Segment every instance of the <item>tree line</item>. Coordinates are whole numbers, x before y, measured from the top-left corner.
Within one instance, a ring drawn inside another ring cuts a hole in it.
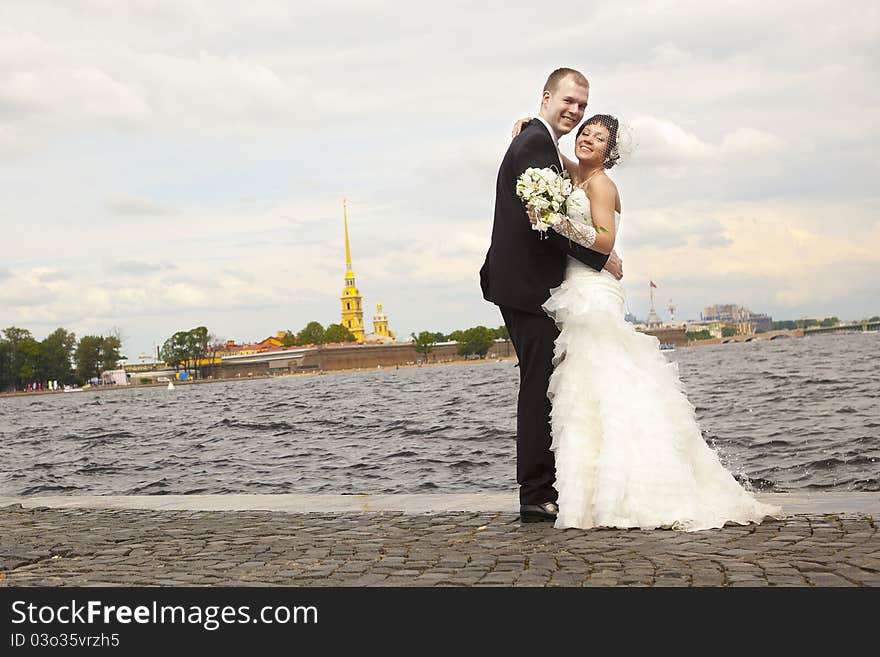
[[[348,328],[341,324],[329,324],[326,328],[316,321],[311,321],[297,333],[290,330],[285,331],[282,338],[282,343],[284,347],[314,345],[334,343],[352,342],[356,340],[355,336]]]
[[[176,332],[164,342],[160,349],[159,356],[166,364],[178,371],[182,370],[188,373],[197,373],[206,362],[215,363],[218,353],[226,347],[225,342],[213,334],[204,325],[189,330]],[[284,331],[281,340],[284,347],[312,345],[339,342],[354,342],[356,337],[342,324],[331,324],[325,329],[318,321],[312,321],[297,333],[290,330]]]
[[[225,347],[224,343],[209,332],[206,327],[202,326],[186,331],[179,331],[165,341],[160,350],[160,358],[175,369],[193,372],[198,370],[200,362],[213,361],[217,353]],[[437,343],[449,341],[458,342],[458,353],[462,355],[476,355],[484,357],[497,338],[510,339],[506,327],[502,325],[495,329],[480,326],[454,331],[448,334],[440,332],[423,331],[412,335],[416,351],[427,357]],[[283,331],[280,339],[284,347],[303,346],[352,342],[356,339],[353,333],[342,324],[330,324],[325,328],[320,322],[310,321],[298,333],[290,330]]]
[[[224,346],[223,342],[209,332],[206,326],[200,326],[190,330],[176,332],[164,342],[160,349],[159,356],[168,366],[172,367],[177,371],[183,370],[189,373],[197,371],[200,366],[200,362],[207,360],[213,361],[217,354]]]
[[[57,381],[59,385],[84,384],[96,377],[103,371],[116,369],[120,360],[124,358],[120,353],[121,339],[118,333],[112,332],[108,335],[85,335],[77,340],[76,335],[63,328],[58,328],[42,340],[36,340],[29,330],[12,326],[3,330],[0,339],[0,391],[14,391],[25,390],[29,384],[38,384],[46,389],[48,381]]]
[[[495,329],[479,326],[454,331],[450,333],[423,331],[418,334],[410,334],[415,344],[417,352],[426,355],[433,349],[433,345],[441,342],[454,341],[459,343],[459,353],[463,355],[475,354],[485,356],[495,339],[510,339],[506,327],[502,325]],[[318,321],[311,321],[297,333],[290,330],[285,331],[281,339],[283,346],[288,347],[351,342],[355,341],[355,336],[343,324],[331,324],[324,328]]]
[[[839,318],[835,316],[823,319],[824,320],[808,319],[788,320],[772,321],[772,330],[790,330],[814,327],[831,327],[836,326],[841,323]]]
[[[494,330],[481,325],[467,329],[457,330],[447,334],[439,332],[422,331],[417,336],[415,332],[411,334],[416,352],[426,357],[432,352],[435,344],[439,342],[454,341],[458,343],[457,351],[459,355],[476,355],[484,358],[488,351],[493,345],[496,339],[510,340],[506,326],[502,325]]]

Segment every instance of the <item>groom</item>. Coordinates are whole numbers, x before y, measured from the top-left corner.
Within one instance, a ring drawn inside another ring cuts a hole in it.
[[[562,284],[568,255],[599,271],[605,268],[619,280],[622,276],[622,264],[614,253],[609,256],[584,248],[551,230],[542,235],[533,230],[523,204],[515,192],[517,178],[529,167],[563,169],[558,149],[558,139],[573,130],[583,118],[589,95],[589,82],[579,71],[561,67],[550,75],[544,87],[539,118],[528,123],[510,145],[501,164],[497,180],[494,221],[490,246],[480,274],[483,298],[498,305],[519,360],[520,382],[517,411],[517,478],[520,488],[520,517],[523,522],[552,521],[557,515],[554,456],[550,448],[550,404],[547,394],[557,328],[540,306],[548,299],[550,289]]]

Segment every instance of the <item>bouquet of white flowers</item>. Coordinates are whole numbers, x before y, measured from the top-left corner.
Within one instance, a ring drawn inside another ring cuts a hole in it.
[[[549,168],[528,168],[517,180],[516,190],[517,196],[523,200],[527,207],[527,211],[537,219],[532,225],[533,229],[545,233],[550,227],[559,223],[567,213],[567,200],[572,191],[572,184],[567,172],[560,174]]]

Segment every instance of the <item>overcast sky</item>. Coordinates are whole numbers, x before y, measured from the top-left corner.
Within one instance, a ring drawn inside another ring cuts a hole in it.
[[[611,2],[563,4],[556,13],[535,2],[439,3],[327,1],[319,3],[130,0],[0,1],[0,326],[22,326],[41,338],[60,325],[82,335],[120,329],[128,357],[151,351],[175,331],[205,325],[219,337],[255,341],[282,329],[299,330],[309,321],[338,322],[344,265],[341,198],[348,197],[352,257],[369,327],[378,301],[398,334],[502,323],[496,307],[482,300],[477,277],[489,242],[496,175],[515,118],[537,113],[543,81],[554,67],[582,69],[592,83],[588,113],[611,112],[633,127],[639,144],[628,163],[612,171],[623,201],[621,242],[629,309],[640,318],[648,314],[648,280],[654,279],[661,318],[671,298],[678,318],[695,318],[707,304],[738,303],[781,319],[830,314],[853,319],[880,313],[880,218],[877,188],[880,20],[877,2]]]

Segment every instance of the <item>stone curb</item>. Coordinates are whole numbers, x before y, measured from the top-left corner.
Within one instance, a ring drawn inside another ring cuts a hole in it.
[[[382,511],[409,514],[432,514],[454,512],[497,513],[518,513],[517,493],[491,492],[479,493],[359,495],[291,494],[265,495],[224,494],[220,495],[150,495],[128,496],[101,495],[0,497],[0,507],[20,504],[23,508],[151,510],[196,511],[274,511],[292,513],[341,513]],[[756,495],[761,500],[782,506],[786,515],[821,514],[858,514],[880,518],[880,493],[866,492],[825,492],[821,493],[765,493]]]

